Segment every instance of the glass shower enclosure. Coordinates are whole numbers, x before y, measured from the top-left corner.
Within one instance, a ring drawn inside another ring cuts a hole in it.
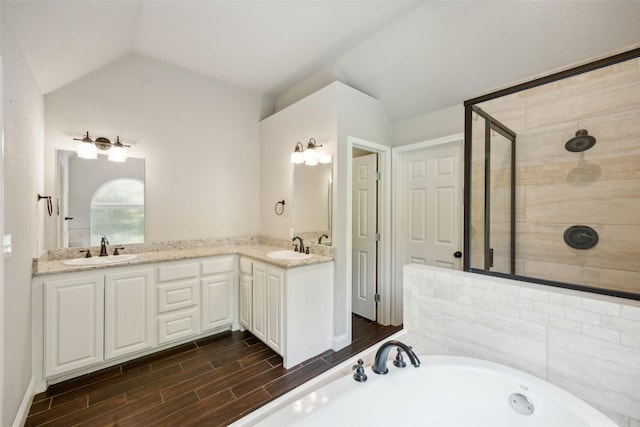
[[[466,112],[470,117],[466,134],[465,149],[472,155],[464,157],[473,159],[465,164],[465,192],[470,192],[470,206],[466,206],[465,235],[472,237],[465,240],[465,270],[482,270],[515,275],[515,174],[516,134],[477,106],[469,106]]]

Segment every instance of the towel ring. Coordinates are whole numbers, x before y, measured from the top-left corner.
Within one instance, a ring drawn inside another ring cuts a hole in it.
[[[280,216],[281,215],[284,213],[285,201],[286,200],[282,200],[277,202],[274,208],[276,215]],[[279,208],[280,206],[280,210]]]

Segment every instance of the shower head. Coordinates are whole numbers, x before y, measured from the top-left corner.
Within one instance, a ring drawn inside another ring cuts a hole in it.
[[[574,137],[567,141],[565,145],[565,149],[571,152],[582,152],[587,150],[594,146],[597,140],[592,136],[588,135],[588,131],[584,129],[581,129],[576,132]]]

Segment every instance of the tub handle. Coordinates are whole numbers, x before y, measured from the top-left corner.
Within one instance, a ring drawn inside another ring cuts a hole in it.
[[[365,370],[363,365],[363,361],[364,360],[360,359],[357,361],[357,365],[352,366],[352,370],[356,370],[353,376],[354,380],[358,382],[365,382],[367,379],[367,375],[365,374]]]

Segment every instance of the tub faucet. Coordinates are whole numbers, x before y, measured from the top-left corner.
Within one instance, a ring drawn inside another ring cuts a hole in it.
[[[391,349],[395,347],[404,351],[409,358],[412,365],[416,368],[420,366],[420,360],[410,347],[399,341],[395,340],[390,340],[381,345],[376,353],[374,363],[372,367],[372,372],[379,374],[388,374],[387,362],[388,354]]]
[[[109,243],[106,237],[103,236],[101,239],[101,248],[99,256],[101,257],[104,256],[108,256],[107,249],[107,244],[109,244]]]
[[[305,248],[302,237],[296,236],[292,239],[292,241],[299,240],[299,251],[300,253],[304,253],[305,252]]]

